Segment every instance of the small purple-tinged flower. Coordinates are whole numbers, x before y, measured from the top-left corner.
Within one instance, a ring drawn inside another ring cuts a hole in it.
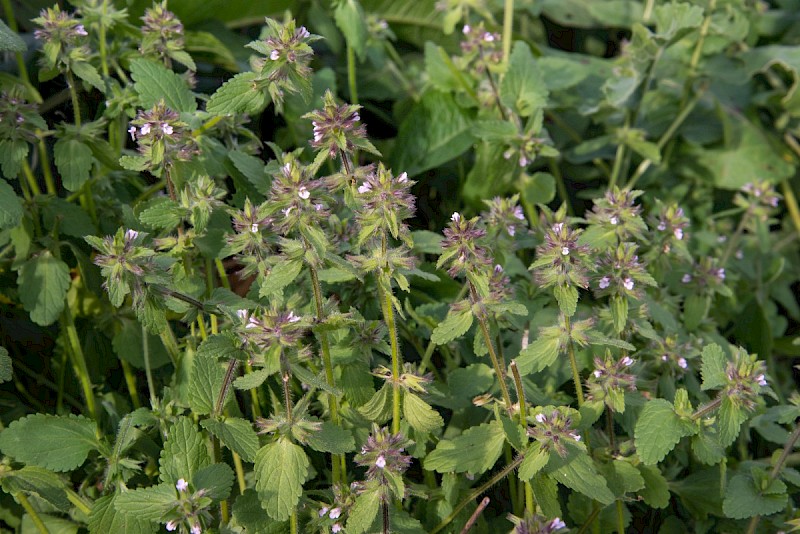
[[[381,456],[378,456],[375,462],[375,464],[378,468],[383,469],[386,465],[386,461],[383,455],[379,455]]]
[[[454,212],[451,216],[451,221],[458,223],[461,219],[461,215],[457,212]]]
[[[296,30],[296,36],[302,39],[310,37],[310,33],[306,28],[305,26],[302,26]]]
[[[535,420],[540,423],[544,423],[546,419],[546,417],[544,414],[540,413],[535,416]]]
[[[371,184],[365,181],[362,185],[358,187],[358,191],[360,194],[364,194],[370,191],[371,191],[372,187]]]
[[[682,229],[681,228],[677,228],[675,229],[674,229],[673,233],[676,239],[681,240],[683,239],[684,234]]]
[[[570,250],[568,247],[564,246],[561,250],[562,255],[564,255],[565,256],[570,254]]]
[[[298,191],[298,195],[301,199],[305,200],[309,198],[310,197],[310,193],[308,189],[305,186],[301,186]]]
[[[137,130],[135,126],[129,126],[131,127],[127,130],[131,137],[132,141],[135,141],[136,139],[136,130]]]
[[[332,509],[329,513],[329,517],[332,519],[336,519],[340,517],[342,509],[338,507]]]
[[[125,234],[125,239],[126,241],[130,241],[134,240],[138,237],[139,233],[136,231],[132,229],[128,229]]]
[[[619,220],[617,216],[611,216],[609,220],[609,222],[613,225],[617,225],[619,222]]]
[[[468,25],[464,25],[462,32],[463,34],[467,34],[471,31],[471,27]]]
[[[337,533],[341,532],[342,528],[342,527],[339,523],[335,523],[332,527],[331,529],[332,533]]]
[[[682,280],[681,278],[682,283],[687,284],[691,282],[692,280],[692,276],[688,273],[683,275]]]
[[[521,167],[525,167],[528,165],[529,161],[526,157],[521,155],[519,161],[519,166]]]
[[[610,283],[610,279],[608,276],[604,276],[599,282],[599,285],[598,283],[600,289],[605,289],[609,287]]]
[[[397,181],[400,183],[404,183],[408,181],[408,177],[407,172],[403,172],[397,177]]]
[[[176,485],[176,489],[179,491],[184,491],[188,490],[188,483],[185,479],[181,478],[177,481]]]
[[[508,234],[513,237],[515,235],[516,231],[515,226],[513,225],[509,225],[507,229]]]
[[[195,523],[191,528],[191,534],[200,534],[202,533],[202,529],[199,523]]]
[[[678,366],[683,369],[687,369],[688,367],[688,363],[686,359],[682,357],[679,357],[678,362]]]
[[[248,310],[244,309],[238,309],[236,313],[238,318],[243,322],[247,321],[248,315]]]
[[[252,233],[256,233],[259,231],[259,227],[258,223],[252,223],[251,227],[251,231]]]
[[[280,54],[278,50],[272,50],[269,57],[270,57],[271,60],[275,61],[279,59],[280,58]]]
[[[249,317],[247,324],[245,325],[245,329],[250,329],[258,327],[259,325],[258,321],[253,317]]]
[[[634,364],[635,362],[635,360],[634,360],[628,356],[624,356],[626,357],[622,358],[621,363],[625,366],[630,366]]]
[[[521,207],[516,205],[513,212],[513,216],[519,220],[525,220],[525,216],[523,211]]]
[[[162,122],[161,127],[162,132],[166,135],[172,135],[174,130],[172,126],[167,123],[163,123]]]
[[[593,371],[593,375],[597,378],[599,378],[602,376],[603,372],[603,371],[598,369]]]
[[[556,517],[550,522],[549,527],[551,531],[558,530],[566,528],[566,526],[565,522],[558,517]]]
[[[288,316],[287,317],[287,321],[290,323],[295,323],[301,320],[301,318],[300,317],[295,315],[293,311],[290,311]]]
[[[489,32],[485,32],[483,35],[483,40],[486,42],[492,42],[496,39],[495,38],[493,34]]]
[[[725,272],[725,268],[720,268],[716,270],[716,275],[719,280],[725,280],[726,275]]]
[[[581,436],[578,434],[574,432],[572,432],[569,434],[575,441],[580,442],[581,440]]]
[[[660,231],[665,231],[666,229],[666,223],[662,221],[658,224],[657,229]]]
[[[633,290],[634,284],[633,278],[627,277],[623,280],[623,285],[628,291]]]
[[[499,274],[503,272],[504,270],[502,266],[498,264],[497,264],[494,266],[494,270],[495,274]]]
[[[329,509],[327,506],[324,506],[318,513],[319,517],[323,517],[324,516],[328,513]]]
[[[83,36],[87,36],[88,34],[83,24],[78,24],[73,30],[76,35]]]
[[[149,123],[145,123],[140,129],[140,135],[145,136],[149,134],[151,130],[151,126]]]
[[[741,250],[737,250],[735,254],[736,259],[740,260],[743,259],[744,255],[742,250],[740,249]]]
[[[284,217],[288,217],[293,209],[293,206],[289,206],[289,207],[282,209],[281,211],[284,215]]]
[[[170,520],[166,525],[166,530],[171,532],[176,530],[178,525],[176,520]]]
[[[766,378],[764,374],[761,374],[756,377],[756,379],[757,383],[761,386],[767,386],[767,382]]]

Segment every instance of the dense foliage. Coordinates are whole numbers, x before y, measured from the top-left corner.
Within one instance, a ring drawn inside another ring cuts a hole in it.
[[[510,0],[164,0],[72,0],[65,2],[3,0],[0,45],[9,58],[0,77],[0,399],[0,532],[129,533],[438,532],[770,532],[800,529],[799,402],[793,363],[800,355],[800,212],[796,198],[800,152],[800,1]]]

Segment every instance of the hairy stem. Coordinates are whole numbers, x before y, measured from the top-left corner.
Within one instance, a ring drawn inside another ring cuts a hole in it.
[[[507,411],[511,411],[513,406],[506,383],[506,370],[499,360],[492,341],[487,323],[486,317],[481,313],[476,314],[483,338],[486,345],[500,385],[501,391],[505,405]],[[473,304],[478,300],[477,292],[471,282],[468,282]]]
[[[580,374],[574,350],[574,344],[571,337],[571,323],[569,317],[565,316],[565,324],[569,338],[567,345],[567,349],[575,388],[579,407],[583,405],[584,401],[584,396]]]
[[[75,127],[81,128],[81,112],[80,108],[78,95],[74,77],[68,69],[65,74],[67,81],[71,99],[72,103]]]
[[[132,403],[134,409],[138,409],[141,405],[137,389],[136,378],[130,364],[125,360],[121,359],[120,361],[126,383],[126,385],[130,395]]]
[[[77,372],[77,377],[81,384],[86,402],[88,412],[91,418],[97,421],[99,415],[97,411],[91,380],[85,358],[80,341],[69,306],[66,305],[62,314],[62,323],[67,335],[67,340],[69,348],[69,352]]]
[[[141,327],[143,348],[143,355],[146,377],[150,400],[151,408],[155,408],[157,401],[151,367],[150,360],[150,356],[148,334],[144,326]]]
[[[21,492],[17,492],[14,496],[29,516],[40,534],[49,534],[49,531],[36,511],[32,506],[26,496]]]

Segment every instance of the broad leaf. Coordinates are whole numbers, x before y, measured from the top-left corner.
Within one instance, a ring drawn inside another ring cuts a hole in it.
[[[184,78],[161,64],[145,59],[134,59],[130,65],[131,75],[134,81],[134,87],[144,108],[151,108],[161,100],[164,100],[167,107],[178,112],[194,112],[197,108],[196,102]]]
[[[731,479],[727,486],[723,503],[723,511],[726,516],[735,519],[743,519],[759,515],[769,515],[777,512],[785,508],[788,501],[787,488],[783,482],[777,479],[771,482],[766,491],[758,487],[752,477],[746,474],[738,474]]]
[[[441,440],[437,445],[436,449],[429,453],[424,462],[424,468],[442,473],[449,472],[479,474],[484,472],[491,468],[500,456],[505,440],[505,435],[501,424],[496,421],[469,428],[459,436],[451,440]]]
[[[381,501],[381,492],[376,490],[367,491],[356,497],[355,503],[350,510],[346,527],[346,533],[361,534],[365,532],[369,529],[379,510],[379,505]]]
[[[205,415],[213,412],[215,408],[225,376],[225,371],[217,359],[207,353],[197,353],[194,359],[187,394],[189,405],[195,413]]]
[[[328,421],[321,423],[320,429],[310,434],[308,441],[308,445],[313,449],[322,452],[327,452],[335,454],[344,454],[355,450],[355,441],[350,430],[336,425]]]
[[[153,534],[156,530],[156,525],[141,518],[138,514],[132,513],[125,513],[117,510],[115,503],[118,497],[114,494],[101,497],[94,502],[89,517],[88,525],[90,534],[107,534],[117,532],[129,534]]]
[[[258,437],[250,422],[244,419],[238,418],[227,418],[223,420],[213,419],[205,419],[201,422],[201,426],[207,430],[213,435],[220,440],[221,443],[238,454],[245,462],[253,462],[259,447]]]
[[[167,439],[162,450],[159,463],[160,469],[159,480],[174,485],[180,478],[190,482],[196,472],[212,464],[207,444],[190,419],[182,416],[169,428]]]
[[[473,321],[473,316],[470,308],[460,312],[454,313],[449,313],[445,320],[440,323],[433,332],[431,338],[431,342],[441,346],[465,334],[469,329]]]
[[[302,493],[302,485],[308,475],[309,460],[302,448],[282,437],[276,441],[261,448],[256,455],[254,469],[256,481],[256,488],[263,507],[272,519],[280,521],[287,519],[295,509]]]
[[[702,353],[702,365],[701,369],[702,379],[702,390],[716,389],[725,385],[727,381],[727,377],[725,371],[727,359],[721,347],[715,343],[704,347]]]
[[[53,149],[54,153],[54,160],[60,174],[64,187],[70,191],[76,191],[82,187],[85,182],[89,179],[93,161],[92,151],[87,145],[76,139],[59,139],[55,144]]]
[[[41,414],[34,414],[13,422],[0,435],[0,451],[20,462],[60,472],[69,471],[78,467],[85,462],[90,452],[97,449],[99,445],[96,436],[97,428],[94,422],[82,416],[57,416]]]
[[[160,521],[177,500],[177,493],[174,484],[163,483],[155,486],[125,492],[116,496],[113,503],[116,510],[130,517],[128,521],[136,520],[154,522]]]
[[[500,86],[500,99],[503,104],[513,110],[521,116],[526,117],[531,115],[537,110],[547,105],[548,90],[541,72],[528,45],[521,41],[516,41],[510,57],[509,66]]]
[[[210,113],[217,115],[237,114],[238,113],[252,115],[259,113],[266,107],[268,100],[266,92],[256,88],[255,83],[258,74],[251,72],[238,74],[223,84],[210,98],[205,109]]]
[[[0,178],[0,230],[16,227],[21,221],[24,213],[22,203],[12,187],[5,181]]]
[[[635,444],[640,460],[646,465],[653,465],[659,462],[677,445],[681,438],[692,433],[682,421],[669,401],[662,399],[655,399],[648,402],[644,407],[635,426]]]
[[[558,337],[552,337],[548,336],[539,338],[522,350],[516,360],[520,374],[524,376],[532,373],[541,371],[554,363],[557,359],[559,352],[560,342]]]
[[[418,396],[406,391],[403,395],[403,412],[405,420],[418,432],[424,433],[433,431],[443,426],[444,422],[440,414]]]
[[[556,454],[551,454],[549,463],[545,472],[562,484],[569,488],[579,492],[603,504],[609,504],[615,500],[613,493],[609,490],[605,479],[598,472],[591,457],[583,451],[570,453],[566,458],[562,458]]]
[[[217,502],[229,497],[234,480],[234,474],[232,469],[227,464],[219,463],[215,463],[199,470],[194,475],[192,481],[194,490],[205,490],[208,497]]]

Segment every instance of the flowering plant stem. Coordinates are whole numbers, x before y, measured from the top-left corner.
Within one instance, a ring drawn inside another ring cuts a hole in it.
[[[516,362],[513,361],[508,365],[511,370],[517,392],[517,395],[519,407],[520,423],[523,427],[527,426],[527,406],[523,383]],[[536,511],[532,488],[529,481],[524,481],[525,509],[532,513]]]
[[[44,523],[23,492],[17,492],[14,496],[29,516],[40,534],[49,534],[49,531]]]
[[[67,335],[67,340],[69,347],[68,351],[71,357],[76,374],[81,384],[86,402],[87,410],[91,418],[98,421],[98,414],[88,369],[80,341],[69,306],[65,306],[62,316],[62,323]]]
[[[483,313],[476,314],[483,337],[493,364],[494,369],[497,376],[507,411],[511,411],[513,406],[507,386],[505,381],[506,377],[506,373],[504,365],[501,366],[490,335],[486,317]],[[468,282],[470,294],[473,304],[477,301],[477,291],[471,282]]]
[[[329,342],[327,332],[320,332],[319,336],[323,363],[327,382],[329,386],[335,387],[335,382],[330,352]],[[322,293],[321,286],[316,268],[309,266],[316,309],[317,319],[320,322],[324,321],[325,315],[322,298]],[[346,473],[346,467],[344,455],[332,454],[332,476],[334,483],[346,483],[347,478]],[[330,394],[328,397],[329,408],[332,422],[338,426],[341,425],[339,414],[338,400],[334,394]]]
[[[569,317],[565,316],[565,322],[567,333],[569,337],[567,344],[567,350],[569,358],[579,407],[583,405],[584,401],[584,396],[582,388],[581,379],[574,350],[574,345],[571,336],[571,323]]]
[[[389,332],[392,367],[392,377],[393,391],[392,432],[396,434],[400,431],[400,419],[401,415],[400,402],[400,382],[401,356],[399,352],[397,330],[391,296],[387,293],[381,297],[384,318]]]

